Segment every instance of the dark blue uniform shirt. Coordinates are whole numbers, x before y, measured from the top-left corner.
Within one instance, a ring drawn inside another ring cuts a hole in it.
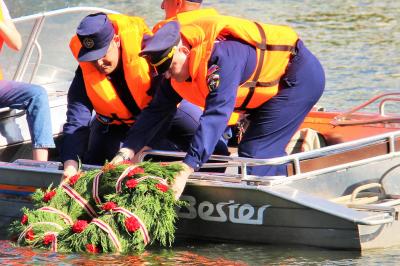
[[[196,132],[186,156],[184,162],[196,170],[205,162],[206,162],[212,153],[218,140],[224,132],[228,121],[234,109],[237,91],[238,86],[248,80],[252,74],[256,66],[256,52],[253,47],[237,40],[226,40],[215,43],[208,67],[217,71],[213,73],[219,76],[219,83],[207,96],[205,109],[200,121],[200,125]],[[164,81],[162,85],[156,92],[153,100],[149,106],[140,114],[139,118],[131,128],[126,141],[122,146],[130,148],[137,152],[151,140],[157,130],[161,130],[167,126],[163,122],[167,123],[166,114],[174,111],[181,98],[173,89],[168,81]]]

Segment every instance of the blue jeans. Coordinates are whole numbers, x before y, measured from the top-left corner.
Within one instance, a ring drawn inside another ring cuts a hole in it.
[[[25,110],[28,124],[32,141],[33,148],[54,148],[55,146],[54,140],[52,134],[52,130],[50,112],[47,93],[45,89],[40,86],[21,82],[8,81],[4,80],[0,80],[0,108],[8,107],[14,109]]]

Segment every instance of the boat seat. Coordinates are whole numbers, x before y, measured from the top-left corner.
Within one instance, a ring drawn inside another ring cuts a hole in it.
[[[287,154],[291,154],[308,151],[318,149],[327,145],[324,139],[321,134],[317,132],[317,131],[310,128],[302,128],[295,133],[289,142],[286,148],[286,150]]]
[[[370,183],[368,184],[360,185],[353,190],[351,194],[331,199],[330,201],[341,204],[349,205],[362,204],[367,204],[376,203],[380,201],[388,198],[388,196],[385,192],[381,184],[377,183]],[[380,192],[376,192],[364,191],[365,190],[372,189],[373,188],[378,188]]]

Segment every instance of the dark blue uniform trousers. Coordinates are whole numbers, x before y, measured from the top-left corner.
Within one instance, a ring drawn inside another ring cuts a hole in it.
[[[306,116],[321,96],[325,86],[325,77],[323,69],[317,58],[304,46],[303,42],[299,40],[297,44],[297,54],[292,57],[288,66],[285,74],[281,79],[278,94],[258,108],[250,111],[248,117],[250,123],[239,146],[238,155],[243,157],[264,159],[282,156],[286,155],[285,149],[288,143],[303,121]],[[286,165],[279,166],[257,166],[248,168],[248,174],[261,176],[280,175],[287,175]]]
[[[199,121],[202,111],[199,107],[183,100],[180,104],[170,123],[169,127],[156,135],[149,145],[151,147],[155,149],[171,151],[186,151],[188,148],[195,132],[199,125]],[[103,165],[106,160],[110,161],[118,151],[128,132],[130,126],[124,125],[104,125],[95,118],[92,122],[89,139],[88,150],[83,158],[83,163],[98,165]],[[217,145],[215,152],[217,154],[224,155],[228,155],[227,143],[221,138]]]

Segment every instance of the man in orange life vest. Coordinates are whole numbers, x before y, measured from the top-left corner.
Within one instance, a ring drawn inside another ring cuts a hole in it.
[[[188,176],[208,159],[233,110],[240,110],[247,113],[250,123],[239,145],[239,156],[254,158],[271,158],[285,155],[285,147],[308,113],[321,96],[325,85],[324,71],[318,60],[304,45],[297,35],[290,27],[262,24],[239,18],[218,15],[192,20],[188,24],[183,21],[169,22],[156,32],[141,53],[158,72],[171,79],[172,87],[166,86],[158,90],[153,101],[136,122],[132,130],[138,129],[129,141],[125,142],[120,151],[131,156],[140,150],[148,141],[150,136],[145,136],[146,128],[161,121],[162,116],[176,108],[174,104],[184,98],[205,108],[198,128],[182,164],[185,170],[177,177],[173,187],[176,198],[182,193]],[[286,166],[258,166],[248,168],[248,173],[261,176],[286,174]]]
[[[87,16],[81,22],[77,29],[77,33],[70,42],[71,51],[80,63],[68,94],[68,101],[67,122],[64,126],[64,142],[61,155],[64,163],[64,177],[70,177],[77,173],[78,167],[78,156],[84,163],[93,164],[103,164],[106,160],[111,160],[120,148],[121,142],[129,138],[129,129],[142,110],[146,107],[152,98],[153,91],[164,79],[157,78],[153,79],[151,70],[147,62],[138,55],[141,50],[143,44],[152,34],[141,18],[115,14],[109,15],[100,13]],[[186,150],[197,127],[200,114],[198,107],[186,101],[182,101],[175,113],[166,114],[163,119],[165,123],[163,129],[147,145],[153,148],[167,150]],[[133,157],[116,154],[120,160],[129,160]],[[92,119],[92,110],[96,110],[96,119]]]

